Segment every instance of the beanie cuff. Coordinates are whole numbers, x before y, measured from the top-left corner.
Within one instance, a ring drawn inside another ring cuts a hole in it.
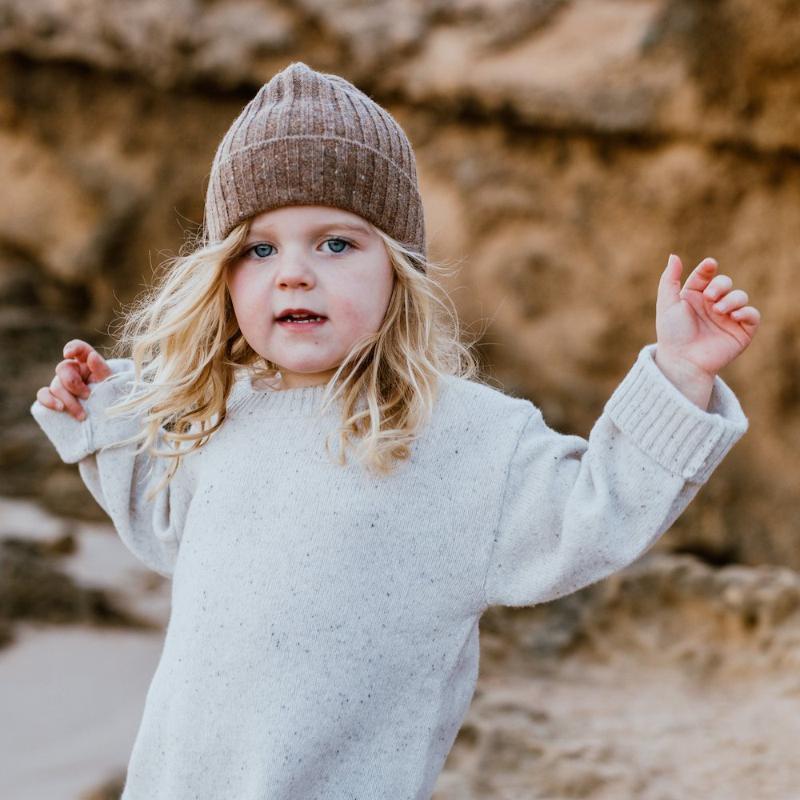
[[[240,223],[258,213],[286,205],[326,205],[357,213],[413,251],[427,257],[421,199],[415,181],[381,152],[362,143],[335,136],[295,135],[264,140],[232,152],[215,165],[216,172],[208,206],[208,233],[211,241],[221,241]],[[397,218],[403,219],[402,228],[397,228]],[[399,207],[402,200],[407,203],[405,210]]]

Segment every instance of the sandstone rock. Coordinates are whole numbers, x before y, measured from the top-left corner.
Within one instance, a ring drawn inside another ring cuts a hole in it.
[[[27,410],[39,386],[48,383],[64,342],[75,335],[107,348],[114,315],[152,279],[154,269],[202,220],[203,193],[214,151],[225,130],[260,84],[293,59],[349,77],[390,109],[408,131],[417,155],[434,256],[461,267],[444,279],[469,330],[478,331],[482,364],[494,385],[538,403],[552,427],[584,436],[642,345],[654,340],[655,285],[671,251],[680,254],[687,271],[711,254],[762,310],[765,321],[751,350],[722,375],[739,394],[752,427],[657,549],[693,552],[712,563],[800,564],[795,496],[800,473],[800,332],[794,307],[800,226],[797,55],[800,29],[792,3],[749,0],[547,0],[325,1],[182,0],[174,3],[83,0],[7,0],[0,9],[0,174],[5,209],[0,222],[0,275],[17,275],[0,294],[3,376],[0,413],[10,436],[0,452],[9,491],[31,495],[42,490],[40,476],[56,467],[49,444],[31,428]],[[88,493],[75,506],[90,508]]]

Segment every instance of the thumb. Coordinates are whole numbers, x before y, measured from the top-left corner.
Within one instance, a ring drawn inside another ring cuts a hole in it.
[[[667,267],[662,274],[659,283],[656,306],[656,310],[657,314],[663,313],[673,306],[681,301],[680,293],[681,289],[681,276],[683,269],[681,261],[678,256],[674,254],[670,254]]]
[[[87,364],[90,369],[90,379],[96,382],[100,382],[104,380],[108,377],[113,374],[113,371],[104,358],[97,352],[97,351],[91,350],[87,357]]]

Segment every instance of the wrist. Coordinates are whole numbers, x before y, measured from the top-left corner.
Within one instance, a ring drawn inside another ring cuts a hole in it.
[[[670,353],[657,346],[654,356],[655,363],[668,380],[691,401],[703,410],[707,410],[711,395],[715,376],[704,371],[691,362]]]

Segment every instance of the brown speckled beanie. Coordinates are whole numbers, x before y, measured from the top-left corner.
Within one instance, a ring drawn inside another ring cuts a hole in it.
[[[222,241],[236,225],[251,216],[276,207],[297,204],[316,204],[333,206],[359,214],[410,249],[427,257],[425,225],[413,151],[407,136],[393,117],[354,85],[339,76],[317,72],[304,63],[294,62],[262,87],[227,131],[216,153],[210,175],[205,205],[206,242]]]

